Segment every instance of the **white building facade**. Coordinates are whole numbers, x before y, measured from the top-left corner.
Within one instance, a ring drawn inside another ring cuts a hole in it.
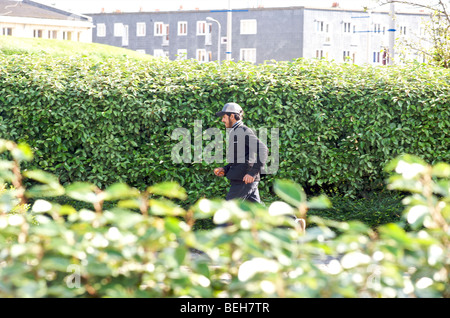
[[[92,19],[84,15],[69,12],[28,0],[19,1],[11,0],[0,0],[0,35],[30,38],[38,38],[64,40],[69,40],[88,43],[92,42]]]
[[[429,20],[429,15],[422,13],[396,13],[394,17],[388,12],[370,12],[333,9],[309,9],[305,8],[304,23],[303,57],[310,58],[324,58],[340,62],[351,62],[357,64],[389,64],[392,51],[394,51],[394,60],[398,61],[400,52],[392,50],[401,42],[417,40],[420,36],[424,36],[424,23]],[[423,56],[410,51],[408,58],[424,62]],[[394,47],[389,43],[392,36]]]

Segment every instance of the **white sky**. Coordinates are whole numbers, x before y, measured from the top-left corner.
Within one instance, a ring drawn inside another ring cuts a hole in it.
[[[49,5],[53,5],[59,8],[79,13],[92,13],[99,12],[103,9],[107,12],[112,12],[116,10],[120,10],[125,12],[134,11],[138,11],[142,8],[143,11],[154,11],[158,9],[162,11],[173,10],[195,10],[196,8],[203,9],[228,9],[228,1],[230,1],[231,8],[254,8],[259,6],[270,7],[299,6],[322,7],[331,7],[333,2],[338,2],[341,8],[361,9],[365,6],[372,7],[377,7],[377,0],[33,0]]]

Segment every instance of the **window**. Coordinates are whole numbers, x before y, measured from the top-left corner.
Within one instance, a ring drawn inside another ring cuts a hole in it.
[[[42,38],[43,36],[43,30],[36,29],[34,30],[33,31],[33,37],[36,38]]]
[[[177,52],[177,59],[180,60],[186,60],[187,58],[187,49],[178,49]]]
[[[322,21],[316,21],[316,31],[319,32],[323,32],[323,28],[324,22]]]
[[[178,34],[179,36],[183,36],[187,35],[187,25],[188,25],[186,21],[181,21],[179,22],[178,23]]]
[[[373,63],[380,63],[380,52],[373,52]]]
[[[122,46],[128,46],[129,44],[129,27],[128,25],[124,25],[123,28],[125,29],[123,29]]]
[[[59,33],[55,30],[48,30],[48,39],[57,39],[57,33]]]
[[[163,36],[164,34],[165,29],[164,28],[164,23],[162,22],[155,22],[154,25],[154,36]]]
[[[346,33],[351,33],[351,23],[349,22],[344,22],[343,25],[343,32]]]
[[[140,37],[146,36],[146,23],[144,22],[138,22],[136,25],[136,34],[139,38]]]
[[[8,36],[12,36],[13,30],[13,28],[5,27],[6,28],[2,28],[2,31],[1,35]]]
[[[118,37],[122,37],[123,35],[123,31],[124,27],[122,23],[114,23],[114,36]]]
[[[418,55],[418,61],[422,63],[427,63],[427,58],[425,53],[417,53]]]
[[[105,37],[106,35],[106,25],[102,23],[103,24],[97,24],[97,37]]]
[[[196,59],[201,62],[208,62],[208,57],[207,53],[205,49],[197,49],[196,54]]]
[[[328,33],[329,31],[329,24],[328,24],[323,21],[316,21],[316,31],[319,33]]]
[[[426,36],[426,30],[424,26],[420,26],[419,29],[419,36]]]
[[[343,51],[343,61],[346,62],[350,60],[350,51]]]
[[[385,65],[389,64],[390,63],[389,54],[389,50],[388,48],[384,48],[383,52],[382,53],[382,64]]]
[[[212,25],[211,23],[207,23],[206,28],[205,41],[205,45],[212,45]]]
[[[72,38],[73,32],[71,31],[63,31],[62,34],[62,39],[65,40],[72,40]]]
[[[154,53],[153,55],[154,57],[163,58],[168,58],[169,54],[169,52],[167,51],[165,51],[161,49],[154,49]]]
[[[381,24],[377,23],[375,24],[374,25],[373,32],[376,33],[381,33]]]
[[[256,49],[254,48],[245,48],[240,50],[240,60],[249,62],[256,63]]]
[[[400,26],[399,31],[400,29],[400,35],[406,35],[407,31],[407,27],[405,26]]]
[[[257,21],[256,19],[253,19],[249,20],[241,20],[240,23],[240,33],[243,34],[257,34]]]
[[[74,32],[68,31],[63,31],[63,40],[72,40],[72,33]]]
[[[206,35],[206,29],[207,31],[206,25],[207,25],[206,21],[197,21],[197,35]]]
[[[165,46],[169,45],[169,24],[164,24],[163,27],[163,32],[162,37],[163,35],[163,40],[162,45]]]
[[[323,58],[323,50],[316,50],[316,58]]]

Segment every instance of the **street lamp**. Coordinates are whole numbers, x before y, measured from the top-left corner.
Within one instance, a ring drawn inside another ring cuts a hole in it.
[[[218,25],[218,62],[220,66],[221,49],[221,24],[216,20],[211,17],[207,17],[206,20],[209,21],[216,22]]]

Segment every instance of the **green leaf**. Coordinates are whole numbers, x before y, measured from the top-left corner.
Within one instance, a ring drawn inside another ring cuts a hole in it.
[[[432,174],[438,177],[445,178],[449,178],[450,176],[450,164],[444,163],[440,162],[442,163],[438,163],[432,167]]]
[[[296,207],[300,207],[306,200],[306,195],[302,187],[292,181],[288,180],[276,180],[274,184],[274,191],[280,198]]]
[[[331,208],[332,205],[330,199],[325,195],[319,195],[321,196],[311,198],[307,203],[308,208],[313,209],[324,209]]]
[[[165,196],[169,198],[173,198],[185,200],[187,197],[186,190],[179,185],[178,183],[174,182],[163,182],[149,187],[147,190],[148,192],[153,194]]]
[[[48,257],[46,257],[42,260],[40,266],[41,264],[42,268],[50,271],[54,271],[67,272],[68,268],[71,264],[70,260],[62,257],[52,256]]]
[[[395,247],[399,249],[400,249],[404,246],[409,246],[413,241],[411,237],[407,235],[407,234],[403,228],[401,228],[398,224],[390,223],[379,227],[379,231],[381,234],[382,238],[387,240],[390,239],[394,240],[394,241],[399,244]]]
[[[92,259],[92,260],[89,261],[86,267],[87,271],[92,275],[101,276],[108,276],[112,274],[112,270],[108,267],[108,264],[96,261]]]
[[[204,198],[202,198],[195,203],[195,205],[191,207],[194,213],[194,218],[197,219],[204,219],[212,217],[217,210],[221,207],[221,203],[217,201]]]
[[[175,259],[177,262],[179,266],[183,264],[184,261],[187,253],[187,249],[185,247],[181,246],[180,246],[175,249]]]
[[[132,209],[139,209],[141,206],[141,200],[143,199],[128,199],[126,200],[120,200],[117,205],[119,208]]]
[[[33,158],[33,153],[30,146],[29,145],[24,143],[21,143],[17,145],[17,148],[12,149],[11,152],[13,158],[19,161],[31,161]]]
[[[91,203],[95,203],[100,201],[100,200],[99,196],[95,193],[96,189],[96,186],[90,183],[84,182],[76,182],[66,187],[66,194],[70,197],[77,200],[86,202]]]
[[[105,199],[110,201],[122,199],[134,198],[138,197],[140,193],[137,189],[131,187],[124,183],[117,183],[112,185],[105,189],[105,195],[106,193]]]
[[[76,209],[69,205],[62,205],[59,209],[59,214],[62,215],[69,215],[73,214],[77,212]]]
[[[104,217],[110,222],[111,222],[121,228],[127,229],[132,227],[140,222],[142,222],[143,217],[141,214],[118,208],[114,208],[103,213]]]
[[[164,199],[150,199],[149,202],[150,209],[152,214],[156,215],[167,216],[177,216],[184,215],[185,211],[182,208],[171,201]]]
[[[45,171],[36,169],[37,170],[24,171],[23,175],[28,178],[38,181],[45,184],[59,184],[59,182],[58,178],[54,175]]]
[[[61,196],[65,194],[65,190],[63,186],[58,184],[45,184],[43,185],[37,185],[33,186],[26,191],[25,194],[28,198],[45,197],[54,197]]]

